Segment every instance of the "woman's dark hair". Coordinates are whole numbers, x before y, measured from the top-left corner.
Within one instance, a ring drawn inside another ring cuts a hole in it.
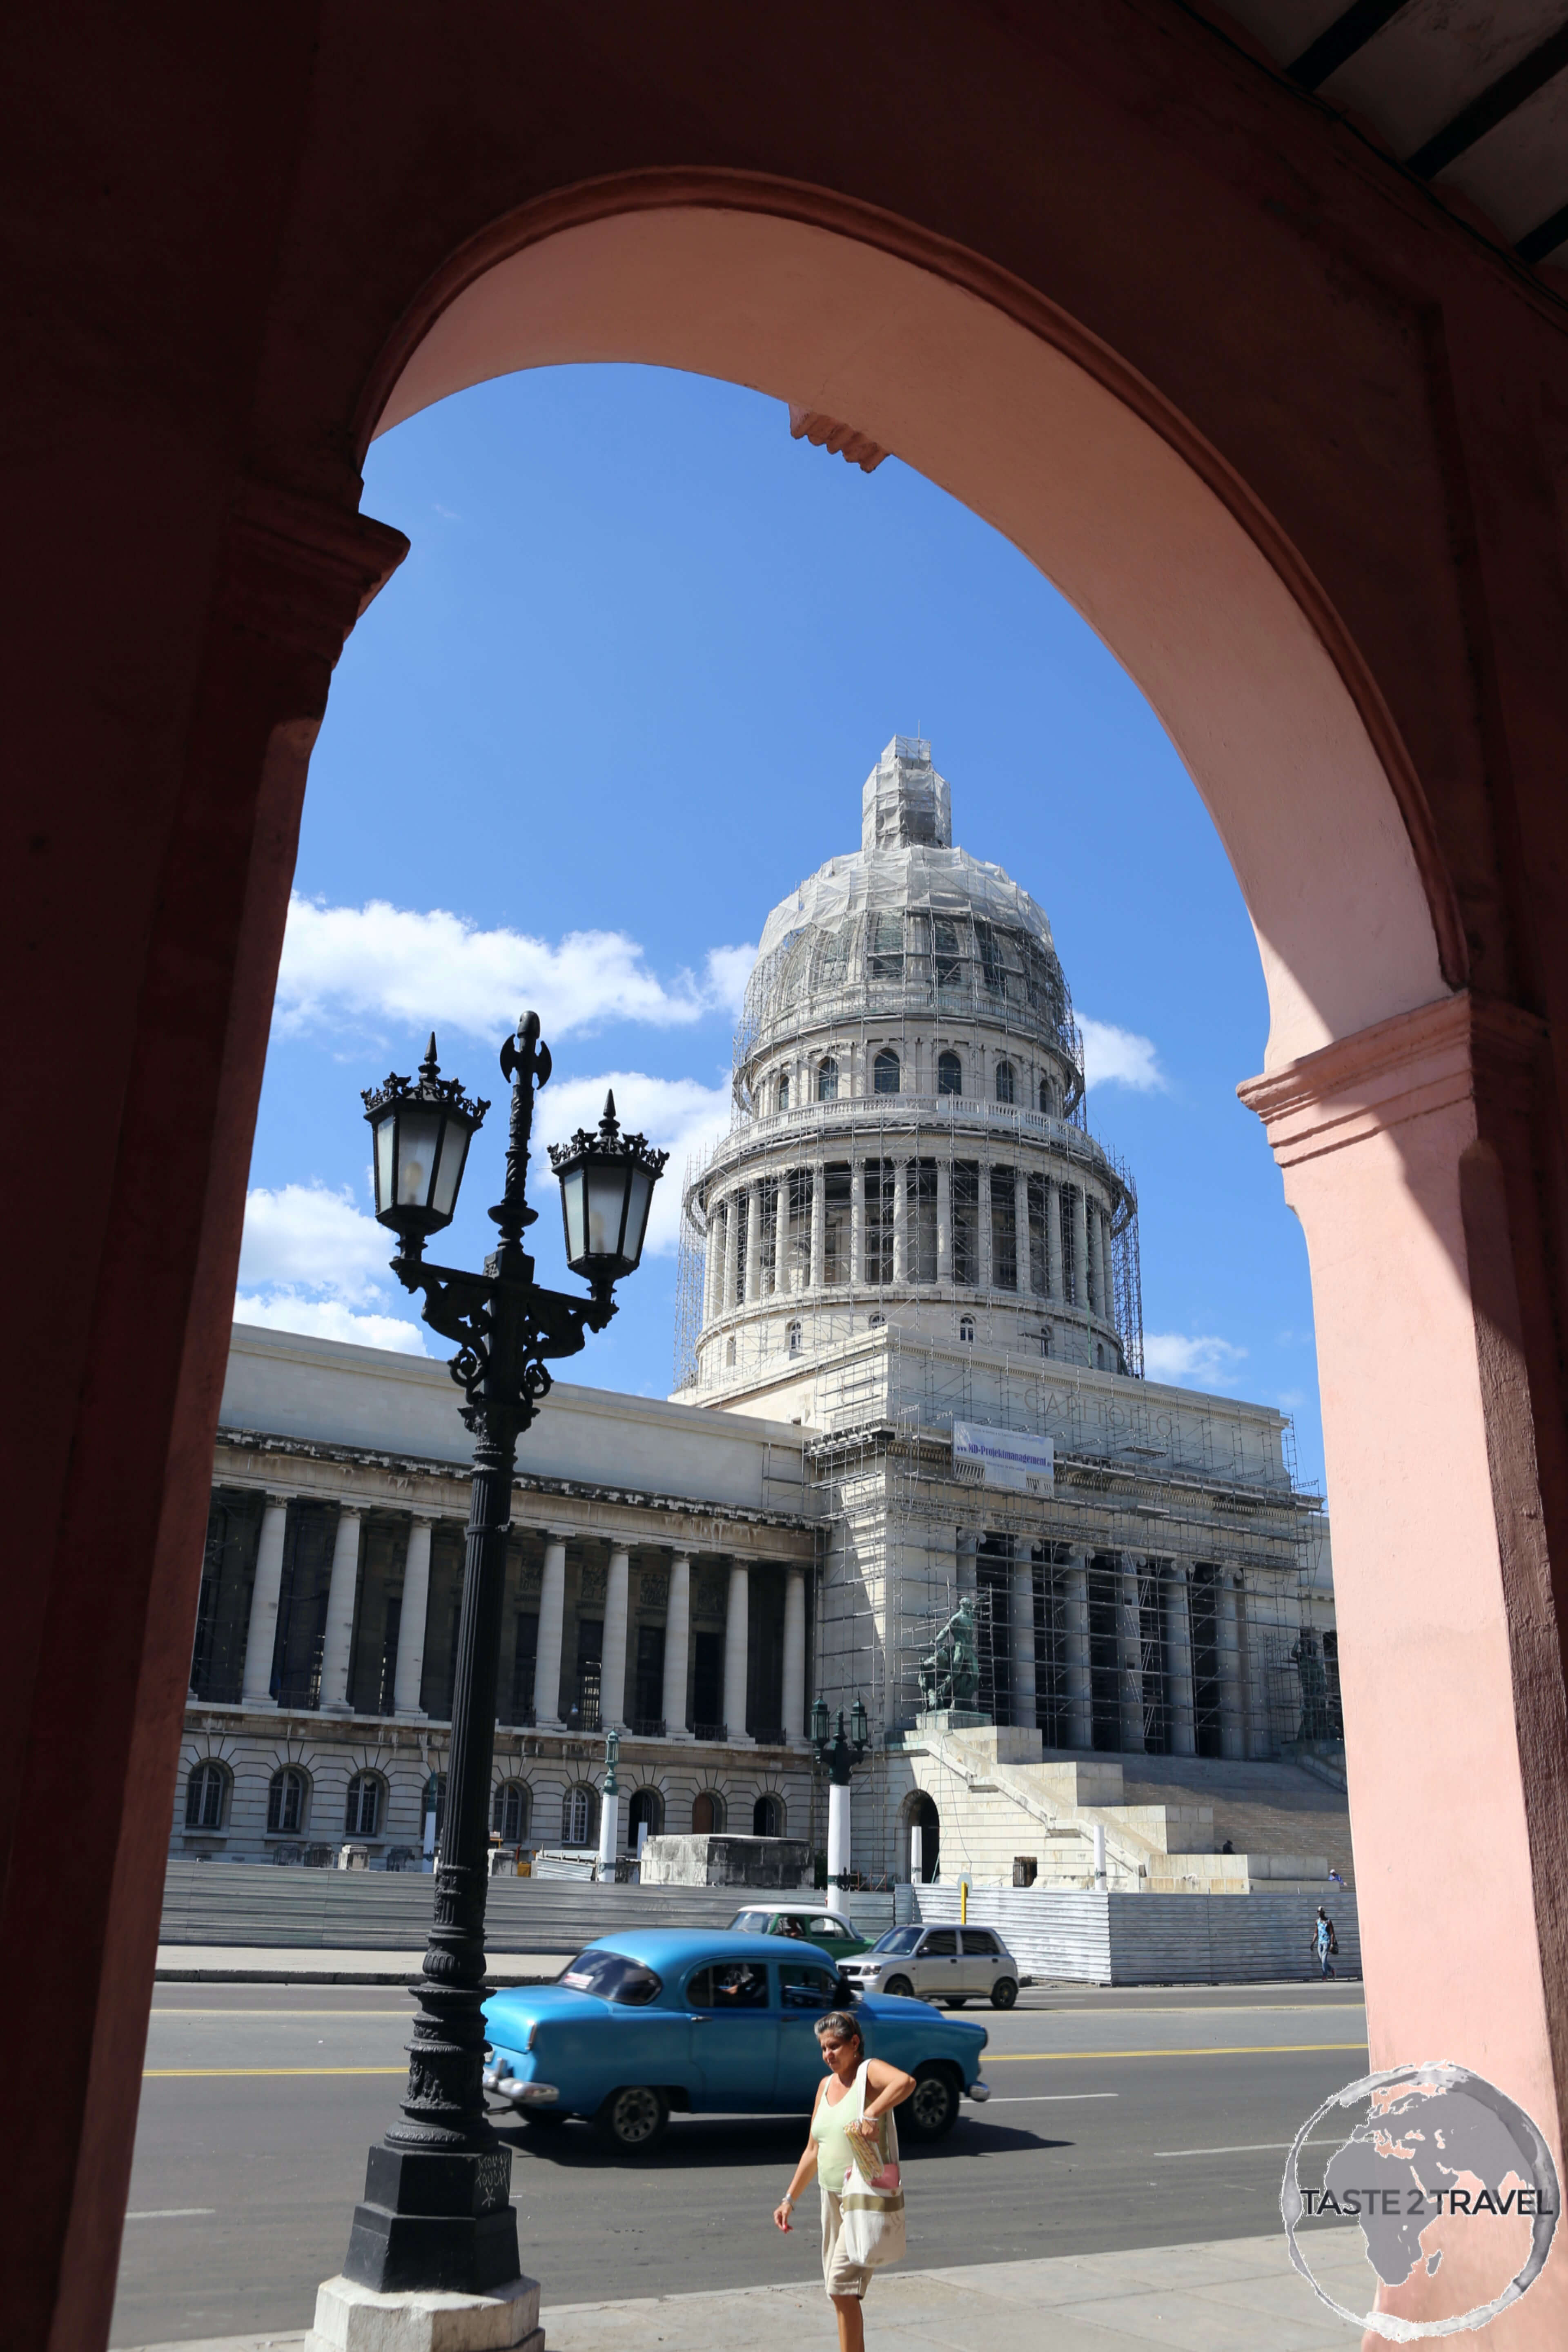
[[[819,2039],[831,2038],[836,2041],[854,2041],[864,2049],[864,2039],[862,2032],[855,2019],[845,2011],[834,2011],[825,2013],[817,2021],[815,2031]]]

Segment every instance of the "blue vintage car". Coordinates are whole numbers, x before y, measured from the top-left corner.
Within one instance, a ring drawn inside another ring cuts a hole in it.
[[[824,2068],[814,2028],[825,2010],[851,2007],[863,2029],[867,2052],[910,2072],[918,2087],[900,2113],[900,2134],[915,2140],[935,2140],[952,2127],[963,2095],[982,2102],[990,2095],[978,2072],[987,2035],[982,2025],[941,2015],[923,2000],[854,1991],[826,1950],[795,1939],[730,1932],[650,1928],[605,1936],[585,1948],[552,1985],[498,1991],[484,2005],[489,2034],[484,2081],[488,2090],[534,2126],[553,2126],[573,2116],[592,2119],[616,2150],[629,2155],[648,2151],[663,2135],[671,2111],[808,2114]]]

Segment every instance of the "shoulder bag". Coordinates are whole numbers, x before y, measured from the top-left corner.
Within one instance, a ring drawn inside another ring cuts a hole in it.
[[[849,2142],[853,2160],[846,2171],[840,2194],[841,2212],[840,2243],[847,2260],[871,2269],[902,2259],[906,2252],[905,2204],[894,2116],[891,2110],[877,2119],[874,2144],[851,2137]],[[863,2113],[867,2090],[867,2067],[863,2063],[858,2075],[858,2110]]]

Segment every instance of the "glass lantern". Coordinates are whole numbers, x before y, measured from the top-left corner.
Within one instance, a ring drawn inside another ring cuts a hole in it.
[[[440,1078],[434,1034],[416,1084],[393,1074],[380,1089],[364,1091],[365,1117],[373,1130],[375,1214],[416,1256],[428,1238],[452,1222],[468,1147],[489,1105],[465,1097],[460,1080]]]
[[[666,1164],[668,1153],[651,1149],[641,1134],[621,1134],[612,1093],[607,1094],[605,1112],[595,1134],[580,1129],[564,1146],[550,1146],[550,1157],[561,1187],[567,1264],[596,1289],[605,1289],[635,1270],[640,1261],[651,1205],[652,1191]]]

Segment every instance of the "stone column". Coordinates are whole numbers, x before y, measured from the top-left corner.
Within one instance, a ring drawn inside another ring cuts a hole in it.
[[[334,1542],[320,1686],[320,1711],[342,1715],[352,1712],[348,1701],[348,1683],[352,1662],[355,1609],[357,1595],[362,1516],[358,1510],[345,1507],[340,1511]]]
[[[1029,1173],[1021,1160],[1015,1171],[1015,1191],[1018,1296],[1022,1300],[1035,1296],[1033,1278],[1033,1254],[1029,1211]]]
[[[851,1200],[849,1287],[852,1292],[858,1291],[865,1282],[864,1236],[865,1233],[865,1184],[866,1164],[862,1156],[851,1160]]]
[[[1088,1197],[1086,1188],[1084,1214],[1085,1231],[1085,1302],[1091,1315],[1100,1313],[1100,1239],[1097,1204]]]
[[[1069,1744],[1077,1748],[1093,1748],[1092,1694],[1086,1562],[1082,1555],[1073,1555],[1062,1573]]]
[[[241,1704],[247,1707],[272,1707],[277,1704],[270,1691],[283,1567],[289,1496],[269,1490],[266,1496],[257,1558],[242,1676]]]
[[[752,1744],[745,1725],[749,1649],[749,1568],[743,1564],[732,1564],[730,1570],[723,1667],[723,1704],[727,1742],[731,1745]]]
[[[429,1517],[414,1517],[408,1538],[395,1674],[394,1711],[399,1717],[422,1717],[421,1698],[423,1661],[426,1641],[433,1523]]]
[[[721,1311],[728,1314],[738,1303],[739,1194],[731,1195],[724,1204],[725,1220]]]
[[[939,1283],[949,1284],[952,1279],[952,1163],[950,1157],[939,1157],[937,1162],[937,1275]]]
[[[629,1577],[628,1551],[623,1543],[612,1543],[606,1577],[601,1676],[601,1730],[626,1729],[625,1707],[626,1672]]]
[[[790,1176],[785,1170],[777,1178],[773,1286],[775,1297],[787,1297],[792,1286],[790,1272]]]
[[[790,1568],[786,1572],[782,1689],[783,1728],[787,1740],[793,1745],[804,1744],[806,1731],[806,1619],[805,1573],[799,1568]]]
[[[1035,1571],[1027,1538],[1013,1538],[1010,1622],[1012,1655],[1013,1719],[1015,1725],[1033,1730],[1037,1725],[1037,1691],[1035,1598]]]
[[[1121,1742],[1124,1751],[1141,1754],[1145,1748],[1141,1617],[1139,1607],[1139,1580],[1135,1562],[1123,1554],[1120,1559],[1118,1580],[1118,1643],[1121,1692]]]
[[[895,1164],[893,1207],[893,1283],[901,1287],[910,1281],[909,1265],[910,1252],[909,1186],[910,1162],[900,1155]]]
[[[689,1557],[678,1554],[670,1561],[662,1693],[662,1711],[667,1738],[689,1741],[693,1736],[687,1727],[688,1667],[689,1642]]]
[[[1222,1757],[1238,1759],[1245,1756],[1244,1719],[1242,1704],[1241,1668],[1236,1587],[1230,1575],[1222,1573],[1215,1584],[1218,1680],[1220,1688],[1220,1730]]]
[[[1052,1300],[1060,1301],[1063,1296],[1063,1270],[1061,1221],[1061,1186],[1055,1177],[1047,1177],[1046,1181],[1047,1294]]]
[[[1181,1755],[1195,1754],[1195,1724],[1187,1571],[1184,1565],[1174,1562],[1162,1579],[1167,1664],[1166,1685],[1170,1715],[1172,1752]]]
[[[710,1202],[707,1216],[707,1236],[705,1253],[703,1324],[712,1323],[721,1310],[723,1258],[724,1255],[724,1217],[721,1206]]]
[[[1086,1197],[1083,1186],[1079,1184],[1071,1189],[1070,1197],[1074,1235],[1072,1304],[1081,1308],[1087,1307],[1087,1229]]]
[[[989,1160],[984,1158],[979,1161],[977,1219],[977,1288],[984,1294],[991,1289],[994,1276],[993,1255],[993,1222],[991,1183],[992,1173]]]
[[[746,1249],[744,1265],[744,1297],[747,1303],[754,1303],[761,1295],[762,1235],[762,1207],[763,1187],[760,1180],[752,1180],[747,1188],[748,1209]]]
[[[1101,1312],[1108,1322],[1113,1321],[1115,1315],[1111,1220],[1104,1206],[1100,1211],[1101,1244],[1100,1255],[1102,1306]]]
[[[563,1530],[549,1529],[547,1535],[542,1581],[534,1688],[535,1727],[556,1729],[563,1727],[559,1712],[563,1626],[566,1541]]]
[[[825,1272],[826,1162],[820,1160],[813,1163],[811,1171],[812,1195],[811,1202],[808,1280],[813,1290],[820,1289],[824,1283]]]

